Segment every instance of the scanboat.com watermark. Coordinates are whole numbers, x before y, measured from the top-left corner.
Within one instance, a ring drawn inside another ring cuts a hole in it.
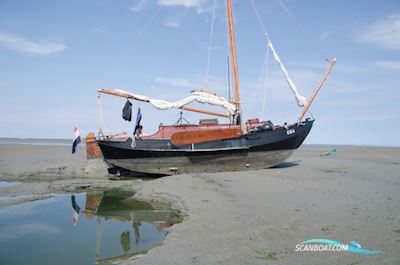
[[[295,250],[297,252],[351,252],[361,254],[365,254],[369,255],[374,254],[383,254],[384,251],[363,249],[359,243],[354,241],[350,241],[350,245],[335,241],[327,239],[311,239],[302,242],[296,245]]]

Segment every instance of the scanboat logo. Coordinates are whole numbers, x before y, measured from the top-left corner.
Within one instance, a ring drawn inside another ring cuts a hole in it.
[[[369,255],[374,254],[383,254],[383,251],[363,249],[359,243],[354,241],[350,241],[350,245],[335,241],[327,239],[311,239],[302,242],[296,245],[295,251],[298,252],[351,252],[361,254],[365,254]]]

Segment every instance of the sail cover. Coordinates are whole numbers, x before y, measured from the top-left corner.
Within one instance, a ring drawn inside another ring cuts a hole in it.
[[[272,43],[270,39],[268,37],[268,46],[272,52],[274,60],[275,60],[280,67],[285,76],[287,82],[294,95],[298,105],[301,107],[305,106],[307,103],[307,102],[306,98],[299,93],[294,83],[290,77],[285,67],[282,63],[279,56],[274,48]]]
[[[224,98],[215,94],[205,91],[201,90],[197,90],[191,91],[192,95],[183,99],[173,102],[162,100],[156,99],[152,99],[146,96],[139,95],[122,90],[118,89],[114,89],[114,91],[124,93],[129,95],[136,99],[149,102],[156,108],[160,110],[166,110],[174,108],[179,108],[184,106],[195,101],[204,104],[208,104],[222,107],[226,109],[229,115],[233,115],[236,110],[236,106]]]

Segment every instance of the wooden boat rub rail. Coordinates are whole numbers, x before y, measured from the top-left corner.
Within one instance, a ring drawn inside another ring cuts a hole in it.
[[[145,148],[147,149],[137,148],[133,148],[130,150],[139,151],[149,151],[149,152],[153,151],[158,152],[162,151],[183,152],[205,152],[220,151],[239,150],[247,150],[251,148],[247,146],[238,146],[236,147],[216,148],[202,148],[194,149],[196,148],[188,149],[190,148],[182,149],[151,149]],[[103,141],[106,142],[112,142],[110,141]]]
[[[143,151],[167,151],[186,152],[207,152],[220,151],[239,150],[246,150],[250,149],[249,147],[245,146],[241,147],[237,147],[221,148],[215,148],[191,149],[137,149],[133,148],[132,150]]]

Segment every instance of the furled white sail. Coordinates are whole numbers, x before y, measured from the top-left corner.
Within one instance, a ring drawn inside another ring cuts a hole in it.
[[[132,93],[124,90],[118,89],[111,89],[114,91],[119,92],[125,94],[127,94],[133,97],[134,99],[144,101],[149,101],[150,99],[149,97],[145,96]]]
[[[131,96],[136,99],[149,102],[156,108],[160,110],[166,110],[174,108],[179,108],[184,106],[192,102],[196,101],[203,104],[208,104],[222,107],[226,109],[229,115],[233,115],[236,110],[236,106],[224,98],[215,94],[205,91],[200,90],[196,90],[192,91],[192,95],[186,98],[173,102],[162,100],[156,99],[152,99],[146,96],[139,95],[122,90],[118,89],[114,89],[114,91],[127,94]]]
[[[270,39],[268,37],[268,46],[272,52],[274,60],[275,60],[280,67],[285,76],[287,82],[294,95],[298,105],[301,107],[305,106],[307,103],[307,102],[306,98],[299,93],[294,83],[290,77],[285,67],[282,63],[279,56],[274,48],[272,43]]]

